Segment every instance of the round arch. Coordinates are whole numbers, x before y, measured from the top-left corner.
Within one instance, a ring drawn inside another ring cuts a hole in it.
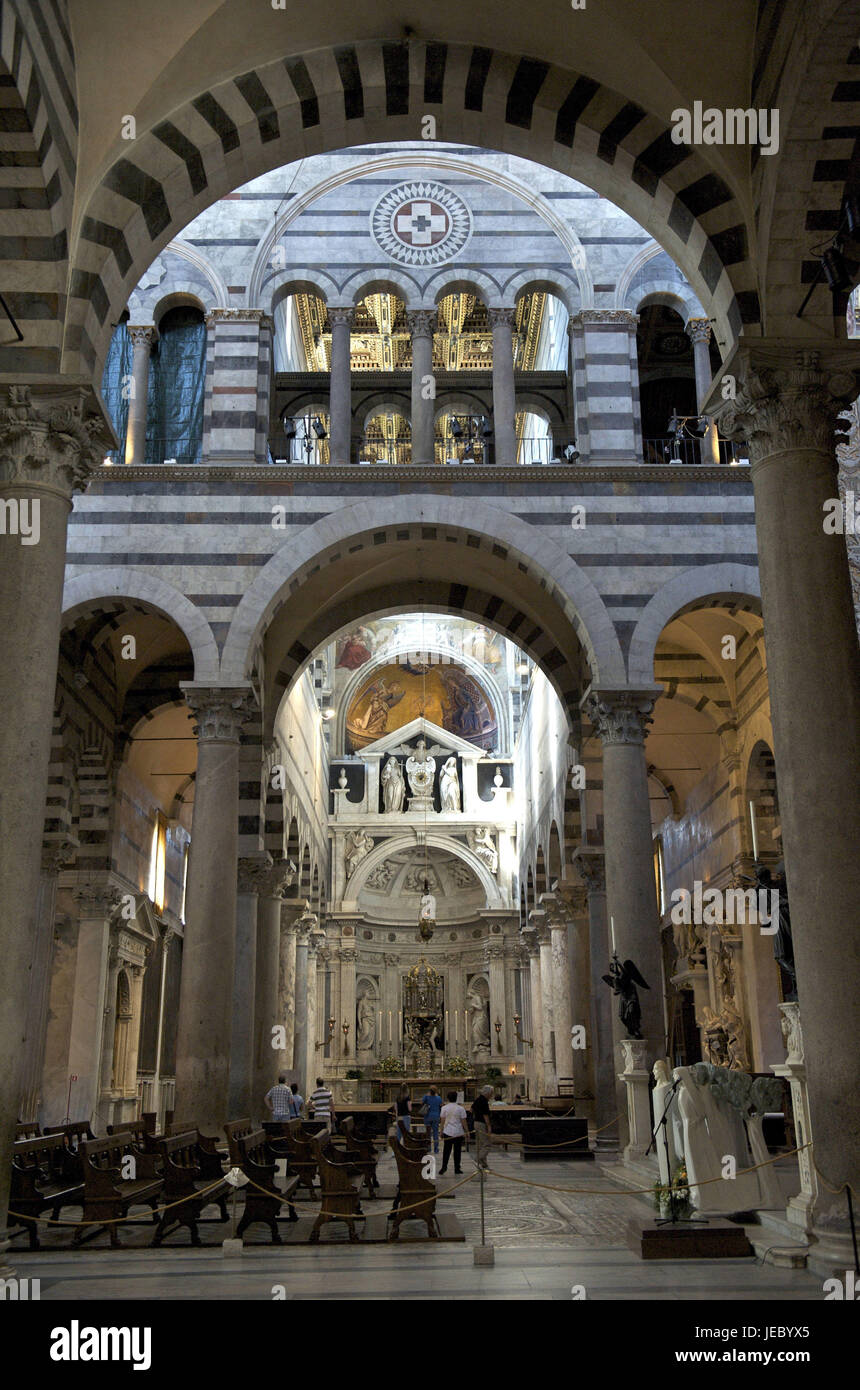
[[[134,600],[144,602],[170,620],[183,632],[190,646],[194,663],[194,680],[199,683],[218,684],[219,660],[217,646],[209,624],[198,608],[181,593],[155,574],[122,567],[110,567],[76,574],[66,579],[62,605],[64,626],[100,601],[119,600]]]
[[[273,269],[271,277],[265,281],[265,291],[261,287],[259,304],[268,299],[268,312],[272,313],[280,302],[292,295],[301,294],[313,295],[327,304],[338,305],[340,292],[333,277],[319,268],[311,269],[292,267],[277,270]]]
[[[486,892],[488,909],[504,908],[506,904],[497,882],[485,863],[462,842],[450,836],[429,831],[426,838],[427,846],[453,854],[469,866]],[[401,851],[416,848],[415,835],[410,833],[391,837],[383,840],[360,863],[346,885],[344,896],[345,901],[357,902],[360,893],[373,869],[386,858]]]
[[[469,266],[459,273],[456,267],[446,266],[427,279],[424,288],[424,297],[438,307],[442,300],[449,295],[461,293],[472,294],[487,308],[503,307],[501,288],[497,280],[486,272]]]
[[[101,180],[81,203],[73,230],[72,285],[65,321],[64,370],[99,373],[111,329],[133,286],[152,259],[196,215],[235,187],[238,149],[244,181],[297,160],[311,147],[322,152],[344,147],[345,132],[356,143],[415,139],[415,111],[409,111],[411,94],[425,106],[421,90],[431,83],[447,138],[529,158],[565,172],[574,167],[579,178],[653,232],[715,314],[722,337],[733,343],[744,325],[760,321],[755,269],[748,247],[755,244],[742,201],[722,176],[728,165],[717,150],[671,144],[670,116],[630,105],[630,91],[624,92],[551,62],[536,63],[537,84],[520,100],[511,103],[511,78],[521,61],[517,54],[490,50],[491,62],[482,76],[480,110],[476,113],[470,84],[433,73],[440,44],[415,41],[403,46],[395,77],[386,42],[367,38],[351,49],[359,69],[361,101],[344,126],[345,88],[334,48],[315,44],[313,52],[293,54],[288,63],[303,73],[298,87],[288,82],[282,55],[219,80],[169,111],[174,140],[167,146],[157,133],[161,111],[152,110],[153,127],[142,132],[134,146],[133,180],[119,130]],[[719,205],[721,226],[738,226],[728,255],[708,233],[707,213]],[[469,46],[443,43],[448,74],[467,71],[475,58]],[[613,114],[625,117],[606,156]],[[695,213],[683,199],[687,189],[701,189]],[[83,239],[82,228],[100,227],[98,240]],[[250,90],[265,93],[265,106],[255,105]],[[211,124],[200,109],[222,114]],[[236,89],[250,93],[243,107]]]
[[[658,641],[665,625],[686,609],[708,599],[716,606],[722,603],[737,606],[749,606],[760,612],[761,589],[757,568],[728,562],[687,570],[665,583],[652,597],[642,612],[632,635],[629,652],[629,682],[632,686],[654,682],[654,658]]]
[[[505,302],[516,304],[523,295],[532,292],[541,292],[551,295],[560,301],[569,316],[586,307],[581,282],[577,283],[575,275],[569,284],[558,280],[558,272],[547,269],[533,268],[519,272],[504,284]],[[589,273],[589,307],[593,300],[593,287],[590,282]],[[579,259],[584,260],[584,251],[579,247]]]
[[[558,646],[574,639],[584,650],[595,679],[625,684],[624,664],[618,638],[599,593],[583,570],[560,548],[511,515],[475,499],[470,503],[470,527],[463,528],[463,509],[459,499],[429,495],[420,499],[396,496],[361,502],[306,528],[279,549],[249,587],[237,609],[224,646],[221,675],[225,683],[244,678],[264,632],[276,616],[284,613],[285,599],[302,585],[304,569],[319,571],[322,555],[328,554],[327,573],[331,576],[335,554],[343,565],[359,566],[369,593],[379,581],[382,546],[422,545],[433,541],[436,554],[446,553],[445,586],[434,591],[463,612],[468,607],[496,630],[507,631],[540,664],[567,706],[575,697],[581,681]],[[466,583],[450,584],[452,554],[448,536],[474,561],[479,553],[484,591],[489,573],[504,587],[477,607]],[[279,673],[285,687],[327,634],[309,629],[306,640],[288,651],[289,674]],[[420,581],[413,600],[403,585],[399,607],[422,608]],[[535,606],[531,614],[522,611],[526,593]],[[512,564],[516,566],[516,589],[510,584]],[[354,612],[360,612],[361,596],[355,595]],[[337,624],[343,626],[352,612]]]
[[[356,306],[372,294],[390,294],[403,302],[408,312],[421,306],[421,291],[417,281],[403,272],[388,268],[376,273],[361,267],[345,280],[341,292],[342,296]]]

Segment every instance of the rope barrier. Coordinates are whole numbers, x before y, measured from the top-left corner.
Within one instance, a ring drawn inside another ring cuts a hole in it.
[[[139,1219],[127,1216],[116,1218],[107,1218],[97,1221],[73,1221],[25,1215],[10,1210],[6,1213],[29,1224],[41,1224],[71,1227],[104,1226],[131,1223],[139,1223]],[[211,1192],[222,1184],[226,1178],[222,1177],[216,1180],[211,1184],[162,1207],[152,1208],[152,1215],[156,1216],[190,1201],[195,1201]]]
[[[447,1197],[450,1193],[472,1181],[479,1175],[477,1169],[470,1174],[464,1177],[460,1183],[455,1183],[445,1189],[445,1193],[435,1192],[417,1202],[406,1205],[399,1205],[394,1209],[401,1213],[425,1206],[441,1197]],[[249,1180],[248,1186],[254,1187],[261,1192],[270,1197],[277,1194],[272,1190],[263,1188],[253,1180]],[[321,1210],[317,1215],[330,1217],[338,1219],[344,1219],[344,1212],[327,1212]],[[367,1213],[357,1213],[359,1219]],[[347,1165],[338,1164],[333,1166],[343,1167]],[[364,1200],[376,1200],[371,1197]]]

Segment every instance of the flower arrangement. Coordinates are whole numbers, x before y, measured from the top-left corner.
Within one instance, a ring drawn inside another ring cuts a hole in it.
[[[449,1058],[446,1069],[450,1075],[461,1076],[465,1076],[469,1075],[471,1069],[467,1060],[460,1056]]]
[[[389,1075],[389,1076],[405,1074],[405,1068],[403,1062],[397,1057],[393,1056],[389,1056],[379,1061],[378,1070],[382,1075]]]
[[[676,1169],[671,1184],[656,1183],[654,1187],[655,1208],[660,1216],[684,1216],[691,1208],[691,1202],[686,1165],[682,1162]]]
[[[357,1067],[348,1069],[345,1074],[346,1079],[351,1080],[363,1080],[363,1069]]]

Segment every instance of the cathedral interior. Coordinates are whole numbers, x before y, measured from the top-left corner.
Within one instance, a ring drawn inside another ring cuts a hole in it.
[[[858,1265],[853,1203],[860,1189],[860,1090],[857,1070],[860,798],[860,93],[856,3],[769,3],[503,7],[496,20],[442,2],[414,28],[394,6],[292,8],[228,0],[141,9],[127,0],[2,0],[0,7],[0,335],[0,959],[0,1283],[43,1276],[43,1298],[111,1299],[112,1248],[160,1245],[172,1196],[214,1292],[179,1290],[178,1239],[142,1270],[130,1298],[327,1298],[561,1298],[584,1267],[581,1297],[814,1301]],[[365,1244],[394,1247],[402,1227],[431,1269],[467,1246],[466,1266],[417,1292],[392,1269],[366,1290]],[[429,1091],[463,1110],[452,1188],[437,1168]],[[696,1258],[674,1265],[676,1206],[701,1224]],[[712,137],[675,139],[678,107],[712,123]],[[757,139],[718,137],[713,121],[746,113]],[[239,1236],[229,1174],[244,1173]],[[121,82],[103,64],[109,48],[124,52]],[[186,1184],[209,1173],[209,1203]]]

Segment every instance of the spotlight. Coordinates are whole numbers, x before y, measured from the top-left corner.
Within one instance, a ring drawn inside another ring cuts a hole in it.
[[[327,438],[327,432],[320,419],[318,417],[313,420],[313,430],[318,439],[323,440]]]
[[[852,193],[845,196],[844,207],[845,223],[849,237],[852,241],[860,242],[860,200],[858,200],[857,195]]]
[[[486,417],[482,417],[481,430],[481,434],[484,439],[491,438],[493,433],[493,425]]]
[[[287,439],[293,439],[296,435],[296,427],[294,419],[284,419],[284,434]]]
[[[457,439],[461,438],[463,434],[463,430],[459,420],[455,418],[452,426],[451,433],[453,438]]]
[[[568,463],[573,463],[581,456],[575,446],[575,441],[571,441],[564,449],[563,452],[565,459]]]
[[[330,707],[326,707],[322,709],[322,715],[326,720],[330,720],[334,718],[336,714],[335,708]]]
[[[829,288],[832,292],[843,292],[851,289],[851,281],[841,250],[838,246],[833,246],[824,252],[821,259],[823,273]]]

